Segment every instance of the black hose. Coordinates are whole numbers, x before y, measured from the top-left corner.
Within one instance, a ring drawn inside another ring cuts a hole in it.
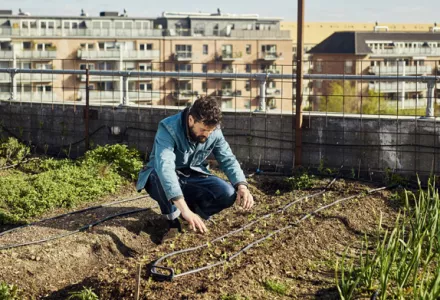
[[[58,219],[63,217],[80,213],[88,211],[106,207],[112,206],[114,205],[132,201],[147,197],[148,196],[137,196],[139,197],[130,198],[116,201],[87,208],[75,211],[70,212],[52,217],[43,219],[27,224],[17,227],[11,229],[6,231],[0,232],[0,237],[8,233],[9,233],[28,227],[36,225],[36,224],[52,220]]]

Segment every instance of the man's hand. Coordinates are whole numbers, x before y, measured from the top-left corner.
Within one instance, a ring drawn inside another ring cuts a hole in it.
[[[191,211],[187,205],[187,204],[182,196],[180,199],[174,201],[175,206],[181,211],[181,214],[184,219],[189,223],[191,229],[197,232],[197,228],[201,233],[204,233],[208,231],[204,223],[200,217],[196,214]]]
[[[195,231],[199,230],[202,233],[204,233],[208,231],[203,221],[198,215],[194,213],[189,209],[188,210],[182,211],[181,212],[182,216],[189,224],[191,229]]]
[[[254,205],[254,201],[253,197],[248,189],[246,185],[239,185],[237,191],[237,195],[236,202],[242,207],[246,210],[250,210],[253,206]]]

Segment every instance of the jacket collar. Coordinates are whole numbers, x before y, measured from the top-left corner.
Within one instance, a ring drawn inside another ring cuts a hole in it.
[[[188,141],[192,142],[192,140],[189,135],[188,119],[189,115],[189,107],[188,107],[184,109],[181,116],[181,122],[186,138],[187,136]]]

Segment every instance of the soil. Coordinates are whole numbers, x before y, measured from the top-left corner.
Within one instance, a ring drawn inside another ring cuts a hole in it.
[[[250,222],[291,202],[295,199],[318,192],[332,180],[325,178],[315,180],[314,187],[303,191],[290,191],[282,177],[257,176],[250,180],[250,188],[257,203],[252,211],[247,212],[236,206],[223,211],[206,224],[210,231],[206,234],[193,233],[185,226],[185,232],[167,241],[162,241],[166,225],[155,202],[145,194],[136,194],[133,185],[125,188],[119,199],[146,195],[142,199],[45,222],[10,233],[0,237],[0,245],[14,244],[41,239],[69,232],[107,216],[142,208],[146,211],[110,220],[91,229],[60,239],[40,244],[0,251],[0,280],[18,286],[24,299],[66,299],[71,292],[91,287],[100,299],[135,299],[137,265],[143,264],[140,288],[140,299],[338,299],[334,276],[335,263],[349,246],[348,255],[355,257],[365,235],[374,240],[380,216],[384,227],[391,227],[398,213],[398,203],[390,199],[391,191],[386,190],[347,201],[325,210],[293,227],[282,232],[248,250],[225,264],[194,274],[176,278],[171,282],[157,282],[148,277],[148,264],[165,254],[177,250],[200,245]],[[237,234],[198,250],[166,259],[162,265],[174,268],[176,274],[219,261],[273,231],[293,223],[310,211],[341,198],[376,188],[376,184],[338,179],[325,194],[296,204],[281,214],[274,215]],[[268,286],[269,281],[277,282],[286,289],[278,293]],[[86,206],[117,200],[111,196]],[[41,217],[48,217],[66,212],[60,209]]]

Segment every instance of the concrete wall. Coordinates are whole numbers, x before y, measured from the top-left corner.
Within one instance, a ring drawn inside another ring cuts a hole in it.
[[[427,176],[433,171],[437,174],[440,169],[439,147],[440,143],[438,121],[426,119],[373,117],[341,115],[306,115],[304,119],[303,138],[303,165],[307,167],[318,167],[322,161],[325,167],[338,168],[342,165],[347,172],[362,172],[368,176],[382,174],[387,168],[412,177],[416,174]],[[40,146],[40,150],[63,156],[67,152],[72,158],[81,155],[84,151],[84,128],[83,107],[68,105],[32,105],[24,103],[0,102],[0,134],[3,138],[14,134],[23,140]],[[224,112],[223,131],[239,161],[252,170],[259,164],[268,170],[290,171],[293,165],[294,153],[294,131],[295,117],[291,115]],[[90,116],[90,130],[92,143],[101,145],[117,143],[124,143],[136,147],[144,153],[150,153],[158,122],[164,118],[177,112],[179,109],[151,108],[145,109],[129,108],[91,107]],[[109,130],[113,126],[119,126],[121,133],[113,136]]]

